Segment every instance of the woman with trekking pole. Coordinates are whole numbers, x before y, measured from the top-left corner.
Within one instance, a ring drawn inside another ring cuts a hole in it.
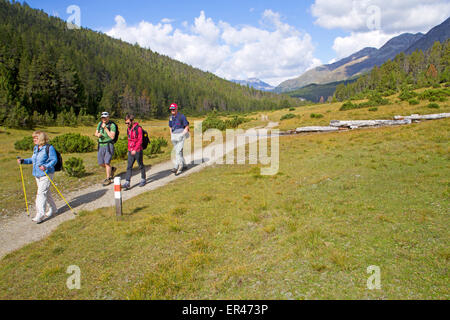
[[[33,155],[30,159],[24,159],[18,158],[17,161],[20,165],[22,164],[33,165],[33,169],[32,173],[35,178],[38,187],[36,201],[36,208],[37,212],[36,217],[32,220],[38,224],[40,224],[45,218],[49,218],[53,215],[57,213],[57,207],[50,192],[50,188],[54,175],[55,169],[54,167],[58,160],[56,152],[53,146],[47,144],[49,140],[48,136],[45,132],[37,131],[32,134],[34,146]],[[50,210],[46,212],[47,204]]]

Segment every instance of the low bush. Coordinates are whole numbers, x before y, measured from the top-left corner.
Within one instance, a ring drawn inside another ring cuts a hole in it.
[[[403,101],[407,101],[414,98],[418,96],[418,94],[414,92],[405,90],[400,93],[399,98],[400,99]]]
[[[232,129],[236,128],[241,124],[250,121],[249,119],[243,117],[235,116],[234,116],[230,119],[228,119],[224,121],[218,118],[218,117],[217,113],[212,113],[203,121],[202,128],[203,133],[209,129],[217,129],[221,131],[223,131],[227,129]]]
[[[290,114],[286,114],[281,117],[280,121],[281,121],[294,118],[297,117],[293,114],[289,113]]]
[[[324,117],[325,116],[321,114],[317,114],[313,113],[309,116],[313,119],[319,119]]]
[[[87,136],[83,136],[80,134],[69,133],[57,137],[52,140],[51,143],[60,153],[85,153],[94,152],[96,144],[92,139]]]
[[[81,177],[86,173],[84,165],[83,160],[80,158],[71,157],[71,158],[65,161],[64,164],[63,168],[66,173],[67,174],[72,177],[76,177],[80,178]]]
[[[426,106],[429,108],[434,109],[438,109],[441,107],[436,103],[431,103]]]
[[[373,112],[379,111],[378,110],[378,108],[376,107],[372,107],[374,108],[369,108],[368,111]]]
[[[14,146],[16,150],[27,151],[32,151],[34,147],[34,144],[32,136],[27,136],[22,139],[15,142]]]
[[[128,156],[128,140],[127,136],[123,136],[125,137],[120,138],[114,146],[114,154],[113,159],[118,160],[126,160]]]
[[[162,148],[167,146],[168,144],[167,140],[161,137],[157,137],[159,138],[154,138],[150,139],[150,142],[146,150],[144,150],[144,155],[148,156],[146,157],[151,157],[162,152]]]
[[[341,105],[340,111],[345,111],[354,109],[358,106],[356,105],[350,101],[345,102],[342,106]]]
[[[412,105],[418,105],[420,102],[416,99],[411,99],[410,101],[409,99],[409,104]]]

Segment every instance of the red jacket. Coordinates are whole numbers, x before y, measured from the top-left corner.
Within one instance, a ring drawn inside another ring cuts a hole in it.
[[[128,151],[134,151],[139,152],[143,150],[142,146],[143,140],[143,133],[142,129],[139,125],[138,123],[134,123],[133,127],[131,129],[127,129],[128,139]],[[137,131],[137,135],[136,132],[136,127],[138,127]]]

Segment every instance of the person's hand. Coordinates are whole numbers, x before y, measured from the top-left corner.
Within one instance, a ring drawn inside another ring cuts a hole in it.
[[[103,122],[101,127],[104,129],[106,128],[106,124],[104,123]]]
[[[39,168],[41,169],[39,170],[46,171],[46,167],[44,166],[40,166]]]
[[[131,154],[133,156],[137,155],[136,154],[136,151],[132,151]]]
[[[22,159],[20,158],[17,159],[18,164],[22,164]]]

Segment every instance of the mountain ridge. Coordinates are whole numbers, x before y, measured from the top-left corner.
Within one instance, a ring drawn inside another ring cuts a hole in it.
[[[442,23],[434,27],[427,34],[419,33],[414,34],[410,33],[404,33],[389,40],[379,49],[371,47],[367,47],[349,56],[334,63],[320,66],[308,71],[296,78],[287,80],[276,87],[273,92],[280,93],[284,93],[297,90],[311,84],[325,84],[347,80],[370,70],[375,66],[379,66],[390,59],[392,60],[397,55],[402,52],[409,54],[416,50],[420,50],[424,51],[428,49],[437,41],[443,42],[450,37],[450,18],[448,18]],[[357,63],[354,61],[364,57],[367,57]]]

